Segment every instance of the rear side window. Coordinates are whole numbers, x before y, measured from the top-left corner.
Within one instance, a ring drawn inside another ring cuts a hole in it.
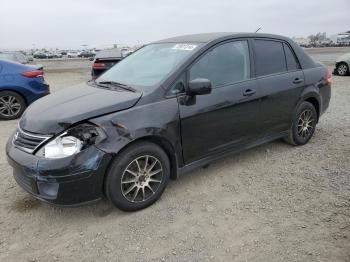
[[[198,78],[204,78],[209,79],[212,83],[213,87],[242,81],[250,78],[250,65],[248,44],[247,41],[236,41],[232,42],[226,43],[214,48],[197,61],[190,69],[190,80]]]
[[[284,43],[285,44],[283,44],[286,57],[288,71],[291,71],[300,69],[300,66],[294,54],[291,49],[288,45]]]
[[[286,72],[287,70],[285,57],[282,43],[277,41],[263,40],[254,40],[255,52],[255,60],[256,72],[257,76],[261,76],[279,73]]]

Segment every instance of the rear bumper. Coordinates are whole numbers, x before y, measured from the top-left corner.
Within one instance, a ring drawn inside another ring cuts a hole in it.
[[[13,169],[13,175],[17,183],[26,191],[36,198],[53,204],[67,206],[75,206],[94,201],[103,197],[103,181],[106,170],[110,160],[111,156],[96,148],[95,146],[91,146],[78,154],[74,156],[61,159],[43,159],[22,151],[13,145],[11,137],[6,147],[7,158],[9,163]]]
[[[96,78],[102,74],[109,69],[105,68],[97,68],[99,69],[93,68],[91,72],[92,77],[95,78]]]
[[[27,100],[27,104],[29,105],[38,99],[50,94],[50,91],[49,84],[47,84],[45,80],[41,81],[32,81],[29,83],[28,83],[26,91],[24,91],[24,94]]]

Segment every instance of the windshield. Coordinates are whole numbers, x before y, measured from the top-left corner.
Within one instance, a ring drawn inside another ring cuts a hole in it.
[[[190,43],[192,44],[184,43],[162,43],[158,44],[151,44],[142,48],[130,56],[127,57],[106,72],[97,79],[98,82],[107,81],[119,82],[127,85],[144,86],[153,86],[165,79],[174,69],[199,47],[199,43]]]

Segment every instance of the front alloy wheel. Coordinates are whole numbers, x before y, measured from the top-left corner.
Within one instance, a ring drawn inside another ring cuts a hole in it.
[[[135,202],[141,202],[146,201],[153,195],[156,193],[162,181],[163,177],[163,169],[161,163],[157,158],[153,156],[146,155],[137,158],[132,161],[127,167],[123,173],[121,185],[121,190],[123,195],[128,201]]]
[[[120,152],[118,156],[113,161],[107,173],[105,184],[105,193],[109,200],[117,207],[126,211],[135,211],[146,207],[152,204],[159,199],[166,186],[170,176],[170,165],[168,156],[161,147],[153,143],[141,141],[133,144]]]

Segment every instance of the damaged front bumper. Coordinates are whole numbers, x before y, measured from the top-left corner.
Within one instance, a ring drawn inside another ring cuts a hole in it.
[[[17,148],[13,145],[11,136],[6,146],[6,150],[8,162],[13,168],[13,174],[16,181],[22,188],[35,197],[41,200],[54,204],[67,206],[78,205],[98,200],[103,197],[103,184],[104,176],[111,158],[111,156],[94,146],[90,146],[77,154],[72,156],[59,159],[45,159],[23,151]]]

